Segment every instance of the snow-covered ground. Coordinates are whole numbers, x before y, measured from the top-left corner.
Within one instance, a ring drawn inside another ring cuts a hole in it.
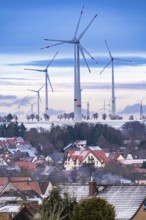
[[[28,130],[32,128],[38,128],[36,129],[43,128],[47,130],[49,130],[52,124],[61,126],[70,125],[74,125],[75,123],[76,122],[65,120],[67,121],[63,120],[61,121],[57,121],[53,120],[55,121],[34,122],[23,122],[25,126]],[[97,123],[106,124],[109,126],[113,127],[117,129],[120,129],[124,123],[128,122],[128,120],[89,120],[87,121],[82,121],[85,122],[95,124]]]

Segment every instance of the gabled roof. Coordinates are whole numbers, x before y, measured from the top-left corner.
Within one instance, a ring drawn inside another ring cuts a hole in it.
[[[104,151],[102,150],[69,150],[67,154],[67,158],[69,159],[70,157],[72,160],[76,160],[77,159],[82,162],[91,152],[98,160],[103,162],[106,163],[108,162],[108,160],[106,156]]]
[[[38,182],[39,185],[41,190],[42,194],[45,194],[48,187],[51,183],[48,181],[41,181],[43,182]]]
[[[115,207],[116,215],[116,219],[119,220],[130,220],[136,213],[140,207],[143,203],[146,198],[146,186],[139,185],[135,185],[121,186],[117,185],[119,186],[103,186],[98,188],[99,193],[98,194],[97,196],[107,201]]]
[[[124,158],[122,154],[123,153],[117,152],[112,152],[109,156],[108,160],[109,158],[109,162],[116,162],[120,156],[123,158],[124,161]]]
[[[64,154],[65,153],[56,152],[52,152],[54,153],[50,153],[48,156],[55,162],[58,163],[62,163],[63,162]]]
[[[16,189],[20,190],[21,191],[29,190],[33,190],[36,191],[40,196],[42,193],[40,187],[38,183],[39,182],[33,181],[21,181],[19,182],[11,182],[11,185]]]
[[[76,160],[77,159],[82,162],[85,157],[90,153],[90,150],[69,150],[67,153],[67,158],[71,158],[72,160]]]
[[[88,198],[89,194],[89,186],[87,185],[80,185],[76,184],[73,184],[69,185],[59,185],[60,193],[63,197],[64,193],[67,193],[71,198],[75,198],[78,202],[79,201],[83,199]]]

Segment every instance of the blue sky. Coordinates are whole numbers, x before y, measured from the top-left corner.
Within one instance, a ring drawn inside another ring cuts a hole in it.
[[[87,59],[91,67],[92,75],[88,73],[82,61],[81,79],[82,87],[87,89],[82,93],[83,108],[86,108],[86,103],[90,98],[91,102],[92,110],[95,111],[103,105],[103,100],[109,101],[111,94],[110,86],[111,84],[111,71],[110,67],[99,77],[100,71],[109,59],[107,50],[104,41],[106,39],[113,55],[114,56],[133,60],[132,64],[117,62],[115,68],[115,83],[117,83],[116,95],[117,99],[117,109],[119,111],[127,105],[135,103],[137,99],[141,99],[145,96],[146,74],[146,68],[145,64],[146,56],[146,17],[145,13],[146,3],[144,0],[87,0],[83,1],[79,0],[75,1],[63,0],[2,0],[0,3],[0,26],[1,30],[0,39],[0,88],[3,99],[0,99],[1,106],[6,107],[5,103],[9,102],[10,97],[7,99],[9,95],[16,96],[18,101],[11,99],[11,111],[17,107],[15,103],[19,103],[23,106],[22,111],[27,112],[29,107],[27,101],[36,100],[27,89],[38,89],[44,82],[44,77],[36,72],[30,72],[24,71],[24,67],[44,67],[57,51],[60,51],[50,69],[50,77],[56,92],[49,94],[50,98],[50,108],[69,111],[73,110],[73,49],[72,45],[63,45],[44,50],[40,50],[40,48],[49,44],[42,39],[47,38],[68,40],[73,38],[76,26],[82,6],[85,6],[79,30],[79,34],[85,28],[96,13],[98,14],[92,25],[83,37],[81,41],[84,46],[99,62],[98,66],[87,57]],[[43,105],[44,92],[42,90],[42,107]],[[64,102],[68,104],[65,110],[64,106]],[[63,101],[59,103],[61,96]],[[142,85],[136,87],[135,85]],[[128,92],[129,98],[127,96]]]

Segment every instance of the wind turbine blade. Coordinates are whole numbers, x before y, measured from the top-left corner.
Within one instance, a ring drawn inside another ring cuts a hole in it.
[[[73,40],[60,40],[48,39],[44,39],[44,40],[53,42],[64,43],[73,43]]]
[[[114,60],[116,60],[126,62],[134,62],[131,60],[122,59],[118,58],[114,58]]]
[[[63,42],[59,43],[58,43],[50,45],[40,48],[40,49],[44,49],[52,47],[59,45],[64,44],[64,42],[62,43]]]
[[[34,69],[24,68],[24,70],[31,70],[40,72],[44,72],[44,70]]]
[[[36,92],[38,91],[34,90],[28,89],[28,91]]]
[[[91,73],[91,71],[88,64],[83,51],[82,47],[79,45],[80,50],[83,57],[85,63],[87,67],[89,72]]]
[[[104,72],[104,71],[107,67],[112,61],[110,60],[103,69],[99,74],[99,75],[103,74],[101,73]]]
[[[105,43],[107,47],[111,60],[113,58],[108,45],[105,39]]]
[[[45,85],[45,84],[37,91],[39,92]]]
[[[80,44],[80,46],[81,46],[83,51],[93,60],[97,65],[98,63],[92,55]]]
[[[97,14],[96,14],[88,25],[80,35],[78,38],[78,40],[80,40],[88,29],[90,27],[94,20],[97,16]]]
[[[58,53],[58,50],[52,59],[47,66],[46,69],[47,71],[47,68],[51,65]]]
[[[52,92],[53,92],[53,89],[49,76],[48,72],[47,74],[47,78],[49,82]]]
[[[74,40],[75,39],[78,31],[81,19],[83,12],[84,8],[84,4],[80,13],[79,19],[77,25],[74,36]]]

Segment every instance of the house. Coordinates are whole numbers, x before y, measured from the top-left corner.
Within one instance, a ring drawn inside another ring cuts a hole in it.
[[[101,198],[106,200],[106,201],[114,206],[116,214],[116,220],[145,220],[146,218],[146,186],[134,185],[128,185],[126,186],[104,186],[98,187],[98,192],[97,196]]]
[[[96,167],[104,167],[108,160],[103,150],[99,149],[101,150],[71,150],[67,151],[65,158],[64,164],[64,168],[67,170],[71,170],[75,168],[77,168],[83,165],[84,164],[92,164]]]
[[[84,150],[85,149],[87,145],[87,141],[85,140],[77,140],[73,143],[71,143],[67,145],[67,146],[63,148],[63,151],[69,150],[73,149],[72,150],[74,149],[75,150]]]
[[[44,198],[45,197],[47,197],[52,189],[52,185],[51,182],[47,181],[40,181],[40,182],[29,180],[23,180],[25,181],[21,180],[23,181],[13,181],[6,183],[8,184],[4,186],[1,192],[2,193],[3,193],[12,189],[15,190],[24,191],[33,190],[37,193]]]
[[[5,204],[13,203],[14,204],[24,204],[24,202],[27,203],[34,203],[40,205],[38,204],[42,204],[42,198],[38,193],[33,190],[23,190],[23,191],[11,189],[8,191],[3,191],[5,192],[1,193],[0,198],[0,205]]]
[[[110,153],[108,157],[109,161],[109,163],[115,163],[116,162],[125,160],[125,159],[121,153],[119,152],[113,152],[111,153]]]
[[[48,163],[56,165],[58,167],[60,167],[60,169],[63,169],[64,153],[56,152],[57,151],[50,153],[45,159]]]
[[[91,180],[88,185],[76,185],[78,184],[63,185],[59,186],[61,194],[62,195],[66,192],[68,193],[70,197],[74,198],[78,201],[80,201],[86,198],[91,198],[89,197],[95,196],[99,197],[105,200],[114,206],[116,215],[116,220],[145,220],[146,218],[146,186],[142,185],[96,185],[96,182],[93,180]]]

